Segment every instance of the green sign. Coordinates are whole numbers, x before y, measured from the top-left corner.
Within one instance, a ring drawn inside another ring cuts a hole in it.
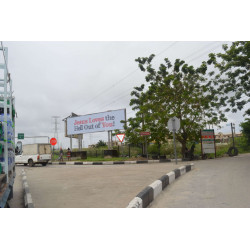
[[[18,133],[18,139],[24,139],[24,133]]]

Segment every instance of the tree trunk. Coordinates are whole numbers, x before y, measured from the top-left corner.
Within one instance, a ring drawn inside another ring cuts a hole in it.
[[[184,141],[180,144],[182,144],[182,158],[185,158],[186,148],[186,141]]]
[[[156,143],[158,144],[158,156],[160,156],[160,152],[161,144],[160,142]]]

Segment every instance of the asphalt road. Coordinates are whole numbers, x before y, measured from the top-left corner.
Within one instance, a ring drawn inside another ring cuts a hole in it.
[[[14,183],[13,194],[13,199],[12,199],[8,202],[11,209],[12,208],[24,208],[24,199],[23,195],[24,195],[23,191],[22,182],[21,168],[20,167],[16,167],[16,175]]]
[[[183,176],[182,176],[169,186],[154,200],[150,206],[152,208],[250,208],[250,154],[245,154],[234,157],[229,157],[212,160],[200,161],[195,162],[195,169]]]
[[[74,165],[49,165],[45,167],[40,166],[32,167],[19,167],[25,169],[28,183],[34,205],[37,208],[66,208],[70,207],[83,208],[125,208],[133,198],[143,189],[154,181],[177,167],[174,163],[150,163],[148,164],[108,165],[90,166],[84,165],[80,166]],[[182,162],[177,166],[183,166]]]

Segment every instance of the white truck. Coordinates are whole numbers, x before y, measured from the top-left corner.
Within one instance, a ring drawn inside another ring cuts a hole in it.
[[[46,143],[37,143],[35,144],[31,144],[23,145],[21,149],[19,149],[20,151],[17,150],[15,158],[15,163],[18,164],[24,164],[25,166],[28,165],[31,167],[35,165],[36,164],[41,164],[44,166],[48,165],[47,164],[51,159],[51,145]]]

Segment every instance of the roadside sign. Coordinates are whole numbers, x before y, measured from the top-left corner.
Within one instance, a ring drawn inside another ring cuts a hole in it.
[[[141,137],[142,136],[146,136],[151,135],[151,132],[146,131],[144,132],[140,132]]]
[[[212,153],[216,153],[215,144],[215,139],[214,130],[212,129],[204,129],[206,130],[201,130],[201,139],[202,153],[205,154]]]
[[[174,118],[170,118],[168,122],[168,128],[171,132],[175,132],[179,130],[180,128],[180,120],[176,117],[172,117]]]
[[[18,139],[24,139],[24,133],[18,133]]]
[[[177,156],[176,147],[175,134],[180,128],[180,120],[176,117],[172,117],[174,118],[170,118],[168,122],[168,128],[173,134],[174,149],[175,155],[175,159],[177,165]]]
[[[57,142],[56,138],[51,138],[50,140],[50,144],[53,146],[54,146],[58,143]]]
[[[124,142],[123,141],[125,137],[125,134],[118,134],[116,135],[120,142]]]

